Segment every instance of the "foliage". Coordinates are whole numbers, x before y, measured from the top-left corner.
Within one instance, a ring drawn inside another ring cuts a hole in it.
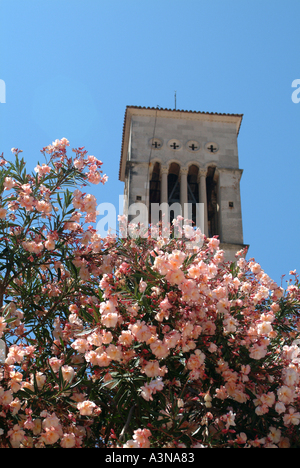
[[[62,139],[42,149],[46,164],[38,164],[34,174],[28,174],[19,150],[13,149],[15,163],[1,160],[0,189],[0,334],[6,347],[6,357],[0,366],[0,447],[97,447],[102,448],[125,447],[299,447],[300,402],[299,397],[300,362],[299,280],[294,270],[294,280],[285,291],[269,278],[254,259],[246,261],[242,252],[237,254],[237,262],[231,265],[223,262],[224,255],[217,238],[205,239],[202,248],[190,249],[188,242],[200,233],[183,226],[181,239],[170,236],[119,238],[110,235],[102,239],[91,224],[96,222],[96,198],[77,189],[80,184],[105,182],[107,178],[101,171],[101,162],[81,148],[74,150],[75,158],[67,157],[68,140]]]

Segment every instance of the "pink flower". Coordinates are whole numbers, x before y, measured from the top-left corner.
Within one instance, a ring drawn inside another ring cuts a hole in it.
[[[72,448],[75,446],[76,442],[76,438],[74,433],[65,433],[61,439],[61,443],[60,444],[62,448]]]
[[[144,400],[149,401],[153,401],[152,392],[152,390],[148,384],[146,383],[145,385],[141,387],[141,395]]]
[[[293,408],[289,408],[289,413],[284,415],[283,418],[284,423],[287,427],[289,424],[298,425],[299,425],[300,421],[300,413],[298,412]]]
[[[89,348],[89,344],[87,340],[82,338],[80,338],[76,340],[72,343],[71,347],[79,352],[79,353],[84,354]]]
[[[49,358],[49,363],[51,367],[54,372],[59,372],[60,367],[62,366],[63,362],[62,360],[55,357],[54,357],[50,359]]]
[[[48,214],[50,214],[52,210],[52,206],[51,203],[47,202],[43,200],[35,202],[35,207],[37,210],[38,211],[45,215]]]
[[[12,391],[11,390],[7,390],[1,395],[0,400],[1,405],[6,406],[10,405],[12,403],[13,399]]]
[[[136,340],[140,342],[146,342],[152,337],[152,333],[148,326],[146,325],[144,321],[142,321],[142,322],[138,320],[135,324],[129,326],[129,328],[134,336],[135,336]]]
[[[122,448],[139,448],[139,446],[137,442],[132,439],[129,440],[124,444]]]
[[[88,400],[86,400],[77,404],[77,408],[80,412],[80,414],[84,416],[88,416],[92,415],[94,410],[97,408],[96,404]]]
[[[40,175],[38,176],[44,176],[49,173],[51,172],[51,168],[48,166],[44,164],[42,164],[42,166],[37,165],[34,170]]]
[[[7,324],[4,318],[5,317],[0,317],[0,339],[3,335],[3,333],[7,326]]]
[[[163,389],[164,385],[161,378],[160,377],[154,380],[153,380],[149,383],[145,383],[145,385],[141,387],[141,395],[146,401],[153,400],[152,394],[154,394],[158,391],[160,391]]]
[[[250,358],[257,360],[258,360],[264,357],[267,353],[267,349],[265,346],[261,345],[260,347],[256,342],[250,350]]]
[[[118,322],[119,316],[117,313],[105,313],[107,314],[103,314],[101,318],[101,322],[105,327],[110,328],[115,328]]]
[[[219,245],[220,243],[219,239],[213,237],[209,239],[208,245],[212,252],[213,250],[217,250],[219,249]]]
[[[28,211],[32,211],[34,208],[34,199],[32,196],[24,194],[21,194],[19,198],[20,205]]]
[[[58,431],[53,427],[48,428],[48,426],[45,430],[45,431],[41,436],[41,440],[47,445],[52,445],[56,443],[60,437],[60,435]]]
[[[195,350],[195,353],[191,355],[187,362],[187,367],[189,370],[193,370],[201,368],[203,366],[205,359],[205,354],[203,353],[199,350]]]
[[[74,162],[74,167],[79,170],[80,170],[85,166],[85,162],[84,159],[80,158],[82,159],[75,159]]]
[[[167,345],[160,340],[156,340],[156,341],[150,344],[151,351],[154,353],[157,358],[164,358],[168,356],[169,352]]]
[[[124,329],[121,333],[120,337],[119,335],[118,341],[121,345],[126,346],[130,346],[133,340],[133,337],[130,330],[124,331]]]
[[[4,183],[3,185],[5,190],[9,190],[14,187],[16,183],[15,182],[11,177],[5,177]]]
[[[278,400],[285,404],[289,404],[293,401],[294,397],[294,393],[293,389],[284,385],[285,386],[282,386],[277,390]]]
[[[62,372],[63,378],[66,382],[71,382],[74,377],[75,373],[74,369],[70,366],[69,366],[66,365],[61,368]]]
[[[230,412],[220,418],[222,420],[226,423],[226,427],[227,429],[231,426],[235,426],[235,418],[236,414],[231,411],[228,411]]]
[[[99,184],[102,178],[100,173],[99,171],[91,170],[90,170],[87,175],[89,182],[95,185]]]
[[[22,244],[23,248],[28,251],[32,253],[38,254],[42,252],[44,248],[43,244],[41,242],[37,243],[33,241],[24,241]]]
[[[0,219],[4,219],[6,218],[7,210],[3,208],[0,208]]]
[[[111,344],[106,348],[106,350],[107,356],[111,359],[117,361],[121,361],[122,357],[122,354],[121,347],[116,347],[115,345]]]
[[[147,364],[143,367],[143,372],[149,377],[155,377],[160,375],[160,371],[159,362],[155,360],[145,363]]]
[[[139,285],[139,292],[143,293],[146,289],[147,287],[147,283],[141,279]]]
[[[47,239],[49,240],[45,241],[44,246],[48,251],[51,251],[55,249],[55,241],[52,239]]]
[[[186,254],[184,252],[177,250],[175,250],[172,252],[173,253],[168,255],[168,261],[172,268],[176,269],[182,266],[183,263],[185,258],[186,258]]]
[[[109,301],[103,302],[100,305],[100,310],[101,314],[114,313],[116,310],[115,306],[112,300],[107,300]]]
[[[183,225],[184,234],[187,239],[190,239],[196,235],[195,231],[193,227],[189,225]]]
[[[138,443],[140,448],[150,448],[150,443],[148,439],[152,435],[149,429],[138,429],[134,431],[134,434],[133,439]]]
[[[168,270],[166,277],[167,281],[168,281],[173,285],[177,284],[178,285],[184,281],[185,279],[184,273],[179,269],[175,270]]]
[[[88,213],[92,213],[96,211],[97,205],[97,201],[95,197],[95,196],[88,194],[83,198],[84,210]]]
[[[10,438],[10,442],[13,448],[19,448],[21,444],[24,439],[25,435],[25,433],[18,424],[17,424],[13,426],[13,429],[9,430],[7,434]]]
[[[98,365],[100,367],[105,367],[109,366],[112,360],[108,355],[106,352],[102,352],[101,354],[97,355],[96,360],[96,365]]]

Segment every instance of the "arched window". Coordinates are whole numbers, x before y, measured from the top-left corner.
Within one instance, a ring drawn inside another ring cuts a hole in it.
[[[180,180],[179,176],[180,172],[180,168],[179,164],[175,163],[171,163],[169,168],[168,181],[168,203],[171,208],[171,205],[178,206],[180,205]],[[173,220],[178,214],[176,211],[176,213],[172,210],[170,210],[170,218],[169,220],[171,224]]]
[[[187,180],[188,188],[188,202],[192,207],[192,220],[195,225],[196,225],[196,204],[199,203],[199,195],[198,176],[199,168],[195,165],[191,165],[189,168],[188,176]]]
[[[208,230],[208,234],[210,238],[215,235],[219,235],[218,219],[218,215],[219,207],[218,202],[217,175],[215,167],[211,166],[212,167],[208,167],[206,179],[207,201],[207,210]]]
[[[177,163],[171,163],[170,168],[169,166],[168,183],[168,202],[170,206],[174,203],[180,203],[180,183],[179,179],[180,167]]]
[[[151,207],[153,203],[160,203],[161,190],[160,173],[160,164],[159,162],[155,162],[152,172],[150,183],[149,198],[149,223],[151,219]]]

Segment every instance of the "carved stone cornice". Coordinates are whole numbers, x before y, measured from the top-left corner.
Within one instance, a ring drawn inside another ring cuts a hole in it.
[[[235,168],[221,168],[217,167],[216,170],[217,173],[220,174],[224,173],[225,174],[230,174],[238,177],[239,181],[240,180],[243,173],[243,169]]]

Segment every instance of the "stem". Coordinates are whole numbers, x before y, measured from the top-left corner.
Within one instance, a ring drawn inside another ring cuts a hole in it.
[[[122,430],[120,435],[119,440],[122,441],[124,440],[125,433],[128,431],[128,427],[129,427],[133,412],[137,405],[135,403],[131,408],[128,415],[126,422]]]

